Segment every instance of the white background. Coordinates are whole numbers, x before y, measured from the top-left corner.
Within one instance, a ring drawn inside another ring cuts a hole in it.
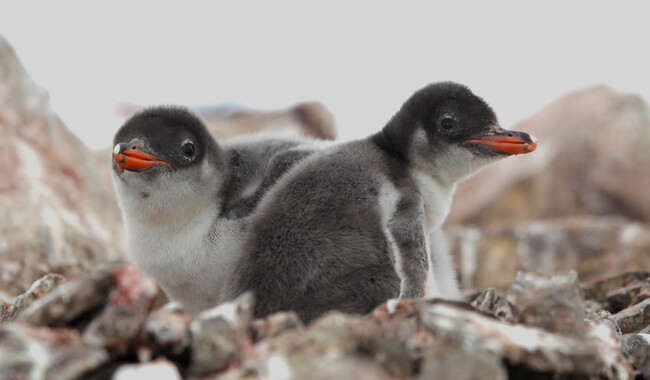
[[[536,2],[494,1],[441,3],[395,2],[389,5],[376,2],[331,1],[314,4],[307,2],[180,2],[174,3],[113,1],[109,2],[49,2],[1,1],[0,6],[0,32],[11,42],[31,76],[49,91],[52,107],[91,148],[110,146],[113,134],[123,121],[115,113],[117,103],[200,105],[228,101],[258,108],[283,108],[304,100],[321,100],[334,114],[341,139],[360,138],[379,129],[413,91],[432,81],[453,80],[466,84],[495,108],[503,126],[508,128],[565,93],[601,83],[623,92],[633,92],[650,100],[650,13],[643,2],[555,1]]]

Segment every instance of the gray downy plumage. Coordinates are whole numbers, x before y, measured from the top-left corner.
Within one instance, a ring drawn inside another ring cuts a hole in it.
[[[182,107],[155,107],[140,112],[125,122],[115,135],[112,166],[113,182],[124,223],[127,255],[141,271],[155,278],[170,299],[180,302],[186,311],[195,314],[220,302],[223,283],[247,226],[247,218],[265,193],[283,173],[296,163],[327,142],[300,138],[278,138],[260,135],[238,138],[219,144],[195,115]]]
[[[513,154],[526,153],[535,149],[536,143],[533,137],[523,132],[506,131],[499,127],[495,113],[487,104],[464,86],[449,82],[431,84],[418,91],[409,99],[380,132],[361,140],[337,144],[311,155],[289,170],[265,196],[251,216],[249,229],[227,286],[226,298],[232,298],[250,289],[258,295],[255,314],[258,318],[280,310],[294,310],[307,322],[330,310],[364,314],[391,298],[444,297],[439,288],[450,287],[454,298],[459,295],[457,287],[448,255],[438,242],[433,242],[442,259],[433,257],[442,264],[438,269],[432,267],[429,235],[436,237],[440,226],[448,214],[456,184],[490,163]],[[441,277],[446,286],[439,286],[435,277]]]

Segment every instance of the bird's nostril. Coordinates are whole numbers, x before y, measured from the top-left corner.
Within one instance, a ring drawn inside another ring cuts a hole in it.
[[[513,134],[512,133],[508,133],[507,136],[509,137],[513,137]]]

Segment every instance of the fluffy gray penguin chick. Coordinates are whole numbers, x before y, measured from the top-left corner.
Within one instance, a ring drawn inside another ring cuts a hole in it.
[[[256,316],[261,317],[280,310],[295,310],[306,323],[329,310],[365,314],[388,299],[443,296],[434,277],[447,277],[444,283],[455,285],[451,262],[441,263],[444,272],[431,266],[429,233],[434,236],[449,212],[456,184],[491,163],[510,155],[532,152],[536,146],[535,138],[525,133],[505,130],[499,127],[496,116],[487,103],[460,84],[445,82],[429,85],[414,93],[381,131],[365,139],[334,145],[311,155],[289,170],[266,195],[251,216],[249,230],[227,286],[227,299],[251,289],[257,294]],[[443,261],[449,256],[443,251]]]
[[[195,115],[181,107],[155,107],[140,112],[125,122],[115,135],[112,168],[113,183],[124,221],[127,255],[141,271],[155,278],[170,299],[180,302],[186,311],[194,314],[219,303],[225,276],[231,269],[233,259],[246,229],[248,216],[275,181],[295,163],[313,151],[321,142],[304,139],[271,138],[265,135],[234,139],[220,145]]]

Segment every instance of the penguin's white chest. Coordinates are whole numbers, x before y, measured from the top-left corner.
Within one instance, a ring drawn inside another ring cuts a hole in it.
[[[425,221],[425,232],[428,234],[443,223],[449,214],[451,207],[453,195],[456,189],[456,185],[445,186],[441,184],[433,178],[423,173],[416,171],[414,175],[415,180],[421,195],[424,201]]]
[[[238,222],[221,221],[213,225],[216,213],[212,214],[211,209],[183,226],[168,225],[158,226],[136,221],[127,221],[127,250],[130,258],[140,270],[156,278],[161,287],[171,299],[180,302],[189,313],[195,314],[218,303],[220,299],[220,292],[236,246],[241,228]]]

